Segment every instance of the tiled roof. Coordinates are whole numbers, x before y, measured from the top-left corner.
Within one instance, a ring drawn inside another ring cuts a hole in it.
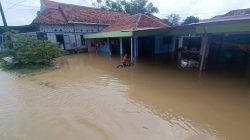
[[[119,31],[124,30],[133,30],[133,31],[137,30],[150,29],[154,29],[165,28],[169,27],[169,26],[158,19],[159,18],[154,17],[144,14],[137,14],[128,17],[121,20],[115,24],[112,25],[108,27],[103,29],[103,32]]]
[[[64,4],[60,4],[60,8],[61,8],[63,13],[68,21],[73,22],[79,22],[90,23],[109,24],[113,24],[120,20],[120,19],[124,18],[128,16],[128,14],[121,12],[116,12],[100,9],[87,7],[71,5]]]
[[[246,20],[250,20],[250,7],[249,9],[245,9],[235,10],[229,12],[223,15],[219,15],[214,17],[210,19],[201,20],[199,23],[207,23],[216,22],[231,21]]]
[[[57,2],[46,0],[44,0],[44,5],[45,3],[44,7],[45,6],[48,8],[58,8],[59,6],[59,4],[62,4]]]
[[[120,20],[122,18],[129,16],[128,14],[121,12],[115,12],[96,8],[92,8],[88,7],[74,5],[68,4],[59,3],[47,0],[44,0],[44,2],[45,10],[40,13],[33,22],[33,23],[42,24],[63,24],[75,22],[79,23],[100,24],[106,24],[108,25],[113,24]]]
[[[57,9],[46,9],[44,12],[39,15],[34,19],[33,23],[42,24],[67,24],[67,20],[64,17],[61,11]]]

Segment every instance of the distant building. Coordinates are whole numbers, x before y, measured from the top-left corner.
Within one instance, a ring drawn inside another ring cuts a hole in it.
[[[243,9],[233,10],[223,15],[218,15],[212,18],[208,19],[202,20],[199,22],[200,24],[203,23],[211,23],[226,22],[241,21],[241,22],[244,21],[248,21],[249,23],[250,17],[250,8],[246,9]]]

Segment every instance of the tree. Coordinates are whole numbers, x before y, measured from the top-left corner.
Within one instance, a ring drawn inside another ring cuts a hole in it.
[[[199,18],[198,18],[194,16],[190,16],[188,17],[184,20],[183,25],[194,23],[198,23],[199,22]]]
[[[163,19],[163,21],[165,21],[168,25],[172,26],[176,26],[180,24],[181,23],[179,23],[181,18],[180,17],[178,14],[171,14],[167,16],[167,19]]]
[[[96,0],[98,4],[98,8],[102,7],[101,6],[102,0]]]
[[[103,9],[115,11],[120,12],[124,12],[124,10],[122,6],[124,3],[122,1],[118,0],[114,2],[115,1],[110,0],[106,0],[105,2],[105,6],[102,7]]]
[[[132,0],[128,2],[129,1],[123,0],[115,0],[117,1],[110,0],[106,0],[105,3],[105,4],[102,8],[109,10],[115,11],[124,12],[131,14],[143,13],[147,13],[151,14],[156,13],[158,12],[158,8],[154,6],[152,2],[148,3],[148,0]]]

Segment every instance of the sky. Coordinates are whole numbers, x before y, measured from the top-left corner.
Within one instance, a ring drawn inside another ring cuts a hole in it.
[[[174,13],[179,14],[183,20],[185,17],[193,15],[202,19],[206,19],[211,18],[217,15],[225,14],[231,10],[239,9],[250,8],[250,0],[147,0],[153,3],[157,8],[158,6],[159,11],[156,15],[157,17],[164,18],[168,15]],[[0,0],[2,4],[5,14],[8,25],[13,26],[24,25],[29,25],[36,16],[37,11],[39,11],[40,7],[40,0]],[[58,2],[74,4],[87,6],[91,6],[92,1],[96,0],[52,0]],[[0,26],[3,26],[2,20],[0,20]]]

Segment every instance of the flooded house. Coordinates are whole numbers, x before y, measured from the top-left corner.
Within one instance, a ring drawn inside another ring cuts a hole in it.
[[[37,14],[37,16],[32,23],[33,24],[37,25],[39,29],[38,32],[49,40],[54,42],[58,42],[63,50],[71,50],[80,48],[83,49],[87,49],[85,40],[83,35],[91,33],[95,33],[99,32],[104,28],[109,26],[115,23],[121,19],[128,16],[128,14],[120,12],[115,12],[94,8],[87,7],[68,4],[61,3],[47,0],[41,0],[41,5],[40,10]]]
[[[231,71],[247,71],[249,74],[250,68],[250,9],[241,9],[239,10],[234,10],[227,13],[223,15],[216,16],[210,19],[200,21],[196,29],[197,33],[202,34],[208,38],[206,45],[203,50],[205,59],[205,64],[203,68],[214,69],[218,70],[221,69],[227,69]]]
[[[185,64],[191,67],[195,67],[201,71],[209,69],[209,70],[228,69],[242,70],[249,73],[250,69],[250,59],[249,55],[250,45],[250,9],[243,9],[231,11],[223,15],[213,17],[212,19],[202,20],[198,23],[174,27],[164,26],[160,20],[154,19],[158,23],[153,23],[144,28],[135,28],[135,26],[131,26],[131,22],[126,22],[125,18],[121,23],[105,28],[102,32],[98,33],[85,35],[85,39],[102,39],[107,38],[110,40],[116,39],[116,51],[111,51],[115,48],[110,44],[110,52],[118,52],[120,47],[120,54],[128,53],[131,57],[132,61],[144,56],[153,56],[162,55],[168,58]],[[140,18],[139,22],[135,22],[135,25],[140,23],[151,23]],[[158,26],[159,23],[163,26]],[[128,43],[130,39],[130,44]]]
[[[86,35],[85,38],[91,41],[92,40],[99,40],[101,43],[104,39],[109,44],[103,44],[97,49],[101,52],[107,53],[113,55],[118,55],[123,56],[121,55],[128,54],[131,58],[132,61],[138,57],[142,57],[144,56],[148,57],[152,57],[155,54],[165,53],[167,51],[166,46],[161,44],[163,37],[162,35],[149,35],[143,36],[145,35],[134,36],[134,32],[141,31],[156,30],[168,28],[169,26],[162,21],[158,18],[152,15],[146,14],[135,14],[137,15],[132,15],[122,19],[118,22],[117,23],[105,28],[99,33]],[[146,46],[144,47],[139,47],[141,46]]]
[[[249,53],[250,39],[250,9],[233,10],[223,15],[216,16],[210,19],[202,20],[198,23],[171,27],[155,16],[148,14],[139,14],[131,15],[121,12],[116,12],[95,8],[62,3],[46,0],[41,0],[41,5],[40,10],[30,26],[36,29],[36,33],[39,38],[44,38],[59,44],[61,48],[67,52],[74,50],[84,50],[90,52],[98,52],[114,56],[122,56],[127,53],[133,62],[139,59],[152,59],[166,62],[170,61],[179,63],[180,67],[194,68],[201,71],[206,70],[215,70],[224,69],[249,71],[250,67],[250,58]]]

